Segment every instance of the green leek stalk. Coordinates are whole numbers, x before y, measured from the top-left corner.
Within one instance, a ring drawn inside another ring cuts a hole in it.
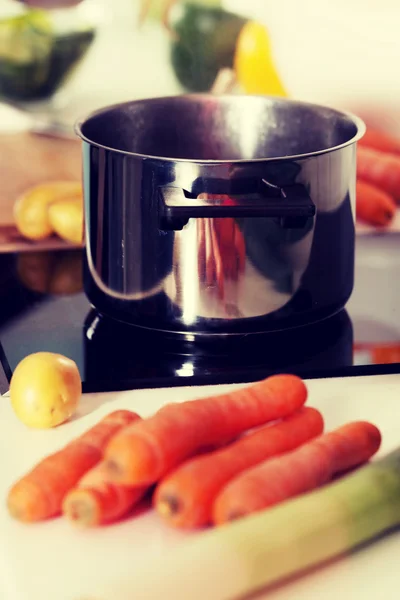
[[[177,600],[236,600],[332,558],[343,554],[387,532],[400,524],[400,449],[321,489],[234,522],[197,535],[164,557],[127,581],[120,581],[110,589],[110,593],[95,596],[94,600],[158,600],[162,598]]]

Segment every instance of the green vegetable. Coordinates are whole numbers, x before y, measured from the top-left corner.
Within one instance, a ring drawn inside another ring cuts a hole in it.
[[[239,34],[246,20],[239,16],[217,7],[202,6],[197,4],[186,3],[175,5],[171,11],[168,24],[174,35],[171,41],[171,62],[177,78],[183,87],[192,92],[204,92],[209,91],[218,73],[221,68],[232,68],[236,43]]]
[[[50,16],[43,10],[29,10],[24,15],[6,19],[0,21],[0,94],[7,99],[17,101],[29,101],[46,99],[53,95],[80,61],[93,41],[95,34],[94,30],[89,28],[61,34],[55,32]]]
[[[322,489],[289,501],[281,505],[196,536],[165,556],[129,581],[121,582],[113,587],[109,596],[103,593],[96,600],[150,600],[156,598],[173,598],[177,600],[235,600],[355,548],[400,525],[400,449]]]

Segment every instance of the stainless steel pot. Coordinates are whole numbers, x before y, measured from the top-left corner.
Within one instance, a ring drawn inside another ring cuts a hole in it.
[[[352,292],[354,271],[356,142],[364,134],[364,124],[356,117],[320,106],[267,97],[192,95],[136,101],[106,108],[93,114],[76,127],[82,139],[87,263],[84,287],[91,303],[103,314],[143,327],[190,334],[222,334],[264,332],[304,325],[330,316],[344,307]]]

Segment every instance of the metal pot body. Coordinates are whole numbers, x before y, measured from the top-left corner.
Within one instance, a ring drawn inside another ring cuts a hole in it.
[[[142,327],[189,334],[224,334],[264,332],[308,324],[327,317],[342,309],[352,292],[354,271],[356,143],[363,132],[363,123],[352,116],[321,107],[286,100],[246,96],[219,97],[195,95],[137,101],[107,108],[92,115],[76,128],[82,138],[86,236],[86,258],[85,289],[91,304],[104,314]]]

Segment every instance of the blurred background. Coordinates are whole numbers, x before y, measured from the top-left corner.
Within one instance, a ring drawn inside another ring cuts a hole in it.
[[[0,195],[0,226],[15,224],[14,203],[21,192],[42,181],[79,178],[79,151],[77,142],[73,145],[73,123],[94,109],[125,100],[190,92],[218,91],[284,95],[300,100],[316,102],[356,112],[375,130],[400,138],[400,81],[395,67],[400,56],[400,37],[398,33],[400,6],[396,0],[373,0],[369,2],[338,0],[333,4],[327,0],[156,0],[83,0],[0,0],[0,175],[3,185]],[[359,230],[365,232],[376,226],[400,230],[400,222],[392,205],[385,215],[359,214]],[[0,243],[7,233],[0,230]]]
[[[356,317],[357,339],[371,342],[385,338],[393,355],[389,361],[400,360],[399,288],[397,272],[400,266],[400,220],[397,205],[400,194],[400,79],[397,66],[400,58],[400,37],[398,31],[400,8],[399,0],[335,0],[183,0],[25,0],[0,0],[0,252],[76,250],[82,247],[82,208],[80,145],[73,132],[74,123],[90,111],[112,103],[141,98],[196,92],[267,94],[320,103],[357,113],[366,121],[368,146],[379,152],[377,163],[384,166],[367,190],[363,184],[370,184],[368,168],[360,175],[357,205],[357,283],[349,308]],[[32,288],[40,284],[40,271],[34,253],[21,273]],[[65,280],[74,289],[74,268]],[[381,323],[376,333],[369,327],[372,319]],[[51,215],[46,209],[52,203]]]

